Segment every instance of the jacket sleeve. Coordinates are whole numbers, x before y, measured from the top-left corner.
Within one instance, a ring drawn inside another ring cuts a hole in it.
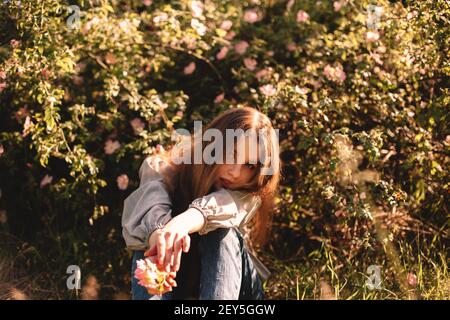
[[[160,173],[164,165],[163,161],[156,157],[149,157],[144,160],[139,170],[140,186],[125,199],[122,217],[122,234],[128,248],[135,250],[144,250],[148,249],[148,237],[152,234],[155,229],[163,227],[172,217],[172,204],[167,187],[163,180],[163,176]]]
[[[249,193],[224,189],[222,188],[217,191],[200,198],[195,199],[189,206],[189,208],[194,208],[198,210],[203,214],[205,221],[203,228],[199,231],[199,235],[203,235],[218,228],[227,228],[236,227],[240,229],[252,218],[261,203],[260,197]]]

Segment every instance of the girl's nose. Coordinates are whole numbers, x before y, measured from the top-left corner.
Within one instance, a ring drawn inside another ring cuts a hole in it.
[[[235,164],[230,166],[228,173],[233,179],[235,179],[239,178],[240,174],[240,169],[241,165],[239,164]]]

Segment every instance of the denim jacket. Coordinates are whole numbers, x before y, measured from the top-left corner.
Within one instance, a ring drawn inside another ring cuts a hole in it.
[[[139,187],[125,199],[122,217],[122,233],[127,246],[130,250],[148,250],[148,239],[155,229],[162,227],[171,220],[172,206],[168,188],[163,179],[161,172],[171,174],[169,166],[160,158],[152,155],[144,160],[139,171],[140,183]],[[218,228],[226,228],[235,227],[246,237],[246,225],[251,219],[261,204],[261,200],[259,196],[240,191],[224,189],[222,188],[203,197],[195,199],[188,207],[197,209],[203,214],[205,222],[198,234],[203,235]],[[252,252],[251,256],[256,268],[264,279],[268,278],[269,272]]]

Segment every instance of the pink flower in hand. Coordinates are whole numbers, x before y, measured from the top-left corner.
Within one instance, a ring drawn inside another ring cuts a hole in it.
[[[156,294],[161,295],[166,292],[172,291],[172,287],[176,287],[177,285],[174,279],[176,276],[176,272],[167,272],[162,270],[161,266],[158,266],[156,262],[157,260],[157,247],[153,246],[152,248],[144,253],[145,258],[137,261],[137,266],[134,273],[134,277],[139,280],[138,284],[144,286],[147,290],[149,294]]]
[[[154,256],[143,259],[137,260],[137,266],[134,273],[134,277],[139,280],[138,284],[146,288],[149,294],[155,294],[162,295],[166,290],[164,284],[169,277],[169,273],[164,271],[159,270],[155,262],[155,256]]]

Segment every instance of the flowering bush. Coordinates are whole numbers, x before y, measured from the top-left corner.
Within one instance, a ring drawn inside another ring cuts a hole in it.
[[[169,3],[161,1],[74,1],[68,2],[52,0],[10,0],[0,3],[0,211],[3,217],[0,227],[35,250],[20,251],[32,268],[42,271],[56,270],[53,278],[58,288],[67,266],[76,262],[84,269],[102,276],[102,281],[119,287],[128,285],[129,255],[124,252],[120,229],[120,216],[124,198],[138,186],[137,171],[144,157],[170,141],[171,132],[178,127],[191,128],[194,120],[208,121],[225,109],[242,104],[256,105],[271,117],[280,133],[284,177],[274,220],[273,237],[266,250],[276,258],[307,262],[308,253],[317,260],[355,266],[350,272],[356,273],[367,264],[384,264],[385,241],[413,240],[417,234],[448,240],[449,145],[448,118],[449,91],[445,84],[450,72],[448,56],[448,6],[445,1],[377,1],[375,9],[370,0],[308,1],[180,1]]]

